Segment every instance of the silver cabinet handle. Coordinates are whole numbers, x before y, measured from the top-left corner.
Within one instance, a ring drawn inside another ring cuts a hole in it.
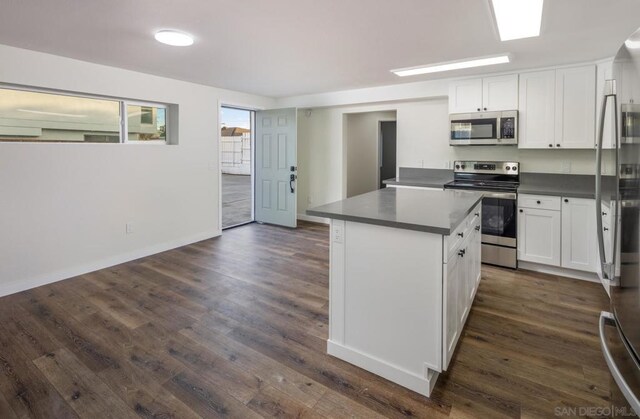
[[[605,322],[618,326],[615,323],[615,319],[612,313],[602,311],[599,320],[599,331],[601,347],[605,360],[614,379],[624,396],[629,403],[632,409],[636,412],[640,412],[640,402],[636,396],[633,393],[620,372],[611,354],[606,341],[604,331]]]

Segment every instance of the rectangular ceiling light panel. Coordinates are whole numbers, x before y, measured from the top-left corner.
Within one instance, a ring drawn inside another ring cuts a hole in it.
[[[401,77],[440,72],[462,69],[485,66],[498,64],[509,63],[509,55],[502,55],[500,56],[496,56],[472,59],[463,61],[459,61],[436,64],[424,66],[392,70],[393,73]]]
[[[501,41],[505,41],[539,36],[541,24],[543,5],[543,0],[491,0]]]

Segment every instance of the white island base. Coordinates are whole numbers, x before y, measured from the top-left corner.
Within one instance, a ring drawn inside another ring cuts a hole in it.
[[[335,219],[331,220],[330,261],[330,297],[328,353],[423,395],[429,396],[440,372],[446,370],[475,295],[480,277],[480,207],[479,204],[451,235],[446,235]]]

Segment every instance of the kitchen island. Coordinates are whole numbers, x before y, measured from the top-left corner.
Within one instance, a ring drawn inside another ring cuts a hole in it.
[[[331,219],[330,258],[330,300],[328,353],[429,397],[439,373],[447,368],[474,298],[480,278],[480,252],[481,192],[427,190],[386,188],[308,210],[307,214]]]

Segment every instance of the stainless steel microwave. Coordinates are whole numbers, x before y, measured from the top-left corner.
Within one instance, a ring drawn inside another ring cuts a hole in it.
[[[491,112],[483,112],[459,114],[450,114],[450,137],[449,144],[453,146],[464,145],[513,145],[518,143],[518,110],[513,111]]]

